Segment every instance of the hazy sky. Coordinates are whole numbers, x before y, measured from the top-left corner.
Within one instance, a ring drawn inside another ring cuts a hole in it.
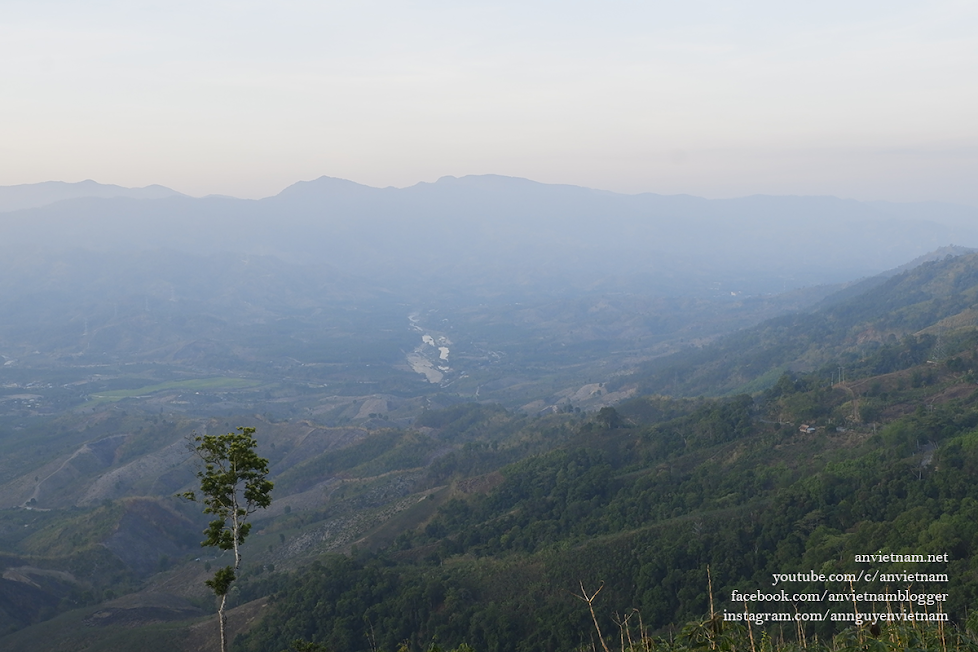
[[[159,183],[193,195],[267,196],[300,179],[331,175],[377,186],[404,186],[449,175],[493,173],[628,192],[689,193],[713,198],[751,194],[820,194],[899,201],[933,199],[978,205],[978,2],[943,0],[748,1],[624,2],[306,1],[3,0],[0,22],[0,185],[86,178],[129,186]]]

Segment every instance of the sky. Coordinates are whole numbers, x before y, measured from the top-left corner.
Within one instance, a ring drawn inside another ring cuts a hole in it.
[[[89,179],[126,186],[161,184],[195,196],[219,194],[256,198],[272,195],[294,182],[329,175],[373,186],[407,186],[447,175],[498,174],[618,191],[727,197],[761,194],[832,195],[863,200],[940,201],[978,205],[978,1],[715,1],[492,2],[440,1],[180,0],[4,0],[0,30],[0,185]]]

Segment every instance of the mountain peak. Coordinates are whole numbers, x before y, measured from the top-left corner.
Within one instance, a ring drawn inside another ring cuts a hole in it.
[[[360,193],[379,190],[376,188],[344,179],[324,175],[313,180],[296,182],[281,191],[273,198],[296,198],[317,197],[327,194],[341,194]]]

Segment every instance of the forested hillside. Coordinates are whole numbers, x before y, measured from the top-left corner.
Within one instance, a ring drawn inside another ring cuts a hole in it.
[[[613,616],[638,609],[647,628],[668,629],[709,613],[708,565],[717,608],[738,608],[728,601],[732,588],[768,588],[772,573],[817,569],[824,573],[860,570],[853,556],[868,552],[949,552],[946,613],[963,624],[978,593],[973,556],[978,533],[978,491],[971,480],[978,467],[978,396],[976,386],[946,366],[929,370],[925,386],[914,387],[914,367],[873,382],[889,383],[872,397],[895,416],[885,426],[852,419],[853,393],[870,385],[836,385],[811,377],[784,377],[775,388],[755,398],[676,402],[668,399],[643,399],[621,406],[619,427],[586,420],[572,440],[555,450],[503,468],[494,490],[454,498],[422,528],[402,535],[389,549],[348,558],[329,558],[282,586],[270,615],[240,642],[243,650],[272,650],[299,636],[326,642],[331,649],[369,649],[362,641],[375,634],[382,649],[393,649],[404,638],[423,648],[427,641],[469,642],[479,649],[557,650],[575,648],[590,631],[588,612],[573,594],[606,585],[596,605],[604,631],[615,631]],[[649,423],[641,415],[674,410],[681,414]],[[824,637],[836,630],[827,623],[812,629]],[[813,583],[800,588],[821,593],[825,584]],[[798,432],[801,423],[812,424],[813,432]]]
[[[712,353],[739,351],[739,357],[721,361],[728,371],[749,366],[770,375],[807,356],[809,373],[785,371],[767,391],[719,399],[638,398],[580,420],[571,436],[552,450],[525,458],[483,479],[489,490],[461,494],[444,504],[424,526],[404,533],[386,549],[324,560],[300,578],[283,581],[269,615],[238,643],[246,650],[273,650],[298,637],[324,642],[331,649],[395,648],[404,639],[421,648],[433,640],[491,650],[562,650],[590,644],[592,628],[587,607],[573,596],[605,586],[594,604],[603,632],[620,632],[614,620],[636,609],[648,631],[670,631],[711,611],[710,585],[715,610],[736,610],[731,591],[770,587],[772,574],[816,569],[824,573],[859,572],[856,555],[878,552],[948,552],[945,613],[964,626],[978,593],[974,546],[978,544],[978,493],[972,480],[978,469],[978,336],[971,315],[978,279],[975,256],[964,256],[928,264],[889,280],[870,292],[809,315],[780,320],[730,338],[684,362],[705,386],[711,377],[702,360]],[[835,623],[809,624],[807,633],[825,638],[842,629]],[[827,584],[814,581],[798,589],[821,593]],[[723,392],[734,375],[729,372],[712,388]]]
[[[877,363],[870,372],[880,374],[896,370],[899,364],[887,352],[903,351],[920,363],[937,340],[920,346],[896,345],[903,337],[924,335],[935,337],[975,327],[978,317],[975,306],[978,295],[978,260],[974,253],[923,263],[895,276],[870,279],[827,298],[815,309],[771,319],[696,350],[689,350],[652,361],[631,377],[623,377],[611,386],[637,381],[641,392],[680,395],[718,394],[763,388],[770,385],[785,371],[811,372],[824,366],[849,366],[861,363],[868,353],[877,352]]]
[[[642,378],[684,377],[700,396],[646,394],[589,412],[566,402],[538,416],[491,404],[425,401],[409,428],[372,413],[362,425],[325,428],[312,422],[246,417],[240,425],[255,426],[275,484],[272,508],[256,518],[242,575],[230,594],[235,649],[244,652],[296,650],[420,650],[471,647],[477,651],[601,649],[602,644],[643,649],[750,649],[823,644],[829,649],[967,648],[973,642],[971,608],[978,596],[978,488],[978,331],[971,316],[978,291],[978,258],[964,255],[925,264],[813,312],[767,323],[672,360]],[[144,411],[136,401],[93,411],[82,426],[67,418],[45,433],[66,446],[66,455],[24,476],[7,475],[0,494],[37,508],[4,512],[3,647],[10,650],[59,649],[65,640],[84,641],[84,649],[207,649],[206,615],[213,607],[201,580],[220,559],[194,546],[202,517],[170,498],[192,479],[178,452],[183,431],[229,429],[237,417],[179,420]],[[880,631],[853,627],[854,613],[921,611],[914,601],[745,603],[734,596],[772,589],[774,574],[798,574],[789,591],[807,595],[902,591],[947,595],[925,610],[948,621],[888,624]],[[894,564],[855,587],[817,577],[880,570],[857,555],[946,554],[928,573],[947,580],[916,579],[914,564]],[[761,612],[834,614],[845,620],[766,623],[738,620],[746,608],[758,618]],[[30,461],[31,452],[8,441],[9,460]]]

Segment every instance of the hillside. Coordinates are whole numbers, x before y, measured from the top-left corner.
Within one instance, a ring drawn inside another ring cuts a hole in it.
[[[639,392],[677,395],[722,394],[741,391],[756,391],[771,386],[784,371],[807,372],[824,369],[826,373],[874,361],[870,373],[881,374],[899,369],[898,351],[903,351],[916,363],[923,363],[929,355],[943,358],[945,351],[937,346],[937,339],[953,339],[972,330],[978,322],[975,306],[978,295],[978,254],[968,253],[922,263],[898,274],[879,277],[856,285],[864,291],[856,295],[849,288],[823,300],[814,310],[805,310],[764,322],[699,349],[684,351],[649,362],[632,376],[621,376],[611,386],[636,384]],[[919,346],[908,346],[906,338],[919,342]]]
[[[889,281],[851,303],[834,309],[827,321],[821,351],[846,341],[850,330],[868,322],[913,334],[882,347],[848,348],[850,368],[844,384],[822,375],[784,376],[762,395],[721,400],[635,399],[578,426],[578,434],[555,450],[503,468],[496,488],[449,501],[425,527],[401,537],[389,551],[350,567],[338,559],[319,576],[308,573],[283,595],[291,596],[247,637],[244,649],[274,649],[279,632],[301,632],[313,640],[356,649],[356,636],[331,627],[345,620],[342,613],[312,624],[294,616],[308,611],[304,596],[334,595],[329,604],[350,605],[392,636],[387,645],[409,634],[418,645],[433,638],[454,644],[465,640],[483,649],[569,649],[589,630],[586,611],[569,596],[604,582],[604,631],[616,631],[610,616],[638,608],[647,627],[658,628],[700,616],[708,611],[706,565],[710,565],[716,601],[725,609],[733,588],[760,585],[773,573],[808,568],[842,571],[856,569],[851,560],[862,551],[947,550],[950,601],[943,607],[962,623],[975,593],[972,564],[976,498],[968,487],[978,396],[971,371],[978,362],[974,327],[966,323],[952,330],[947,320],[972,306],[974,256],[937,261]],[[359,578],[384,569],[399,587],[395,597],[363,595]],[[399,621],[399,598],[418,604],[414,595],[430,596],[410,622]],[[928,363],[938,342],[920,332],[944,323],[939,363]],[[768,361],[768,373],[791,360]],[[833,628],[825,624],[812,630],[826,636]],[[352,574],[345,592],[340,589],[348,572]]]
[[[133,403],[105,404],[79,414],[23,425],[19,439],[4,439],[3,569],[5,649],[38,649],[39,632],[70,631],[102,613],[121,614],[84,634],[95,651],[153,636],[179,646],[199,609],[211,609],[202,581],[215,556],[194,546],[200,515],[169,497],[192,482],[192,469],[178,452],[188,431],[221,432],[237,425],[255,426],[276,483],[272,508],[259,516],[246,549],[246,573],[231,597],[244,613],[260,613],[236,642],[237,649],[278,652],[300,637],[334,649],[426,649],[433,640],[451,648],[466,643],[480,650],[566,650],[586,644],[593,628],[586,606],[573,596],[604,586],[593,606],[606,639],[618,632],[614,619],[637,608],[644,632],[666,635],[711,611],[737,611],[731,592],[767,588],[774,572],[859,572],[856,554],[948,552],[947,581],[941,610],[964,628],[978,589],[974,564],[978,497],[969,478],[977,467],[978,389],[978,332],[968,317],[975,303],[978,257],[965,255],[930,262],[878,283],[860,296],[833,301],[811,314],[782,318],[716,342],[712,351],[728,351],[724,367],[713,364],[705,348],[683,363],[709,392],[728,392],[735,373],[773,379],[762,392],[710,399],[643,395],[589,413],[564,402],[557,411],[538,416],[475,403],[428,404],[407,428],[370,408],[362,424],[327,428],[311,420],[277,420],[231,412],[219,419],[176,417]],[[823,621],[803,630],[824,640],[845,626]],[[831,586],[811,580],[796,590],[820,594]],[[23,443],[34,438],[54,445],[45,455]],[[754,350],[743,347],[745,333],[758,333]],[[908,589],[876,582],[865,590]],[[170,611],[139,611],[148,601]],[[796,367],[807,356],[810,373]],[[93,567],[117,569],[92,575]]]
[[[950,563],[939,566],[951,579],[946,585],[914,585],[916,589],[946,591],[950,597],[942,609],[963,624],[976,593],[973,561],[978,502],[968,478],[975,465],[976,387],[955,373],[941,372],[924,391],[913,387],[910,370],[889,387],[886,409],[896,416],[914,404],[931,406],[874,425],[851,420],[852,398],[846,387],[801,378],[759,398],[675,404],[663,398],[623,405],[620,414],[629,426],[609,429],[598,423],[555,451],[503,468],[499,485],[488,493],[462,496],[446,504],[426,526],[404,536],[378,557],[333,558],[289,581],[269,615],[240,642],[245,650],[275,650],[295,634],[346,649],[367,649],[368,625],[353,625],[353,614],[365,614],[385,650],[407,637],[419,648],[434,639],[455,645],[465,640],[480,649],[555,650],[575,648],[590,630],[587,611],[572,597],[583,587],[606,586],[596,606],[604,632],[616,632],[612,617],[637,608],[649,630],[665,629],[709,613],[709,565],[717,610],[738,610],[730,592],[769,588],[772,573],[817,569],[824,573],[862,570],[853,557],[868,552],[948,551]],[[812,626],[808,633],[825,637],[837,630],[828,623]],[[831,585],[814,582],[792,588],[820,594]],[[672,411],[681,415],[650,423],[639,416]],[[800,433],[798,423],[811,424],[812,432]],[[392,587],[379,594],[368,588],[377,585]],[[860,588],[883,592],[882,584]],[[324,615],[313,606],[329,605]]]

